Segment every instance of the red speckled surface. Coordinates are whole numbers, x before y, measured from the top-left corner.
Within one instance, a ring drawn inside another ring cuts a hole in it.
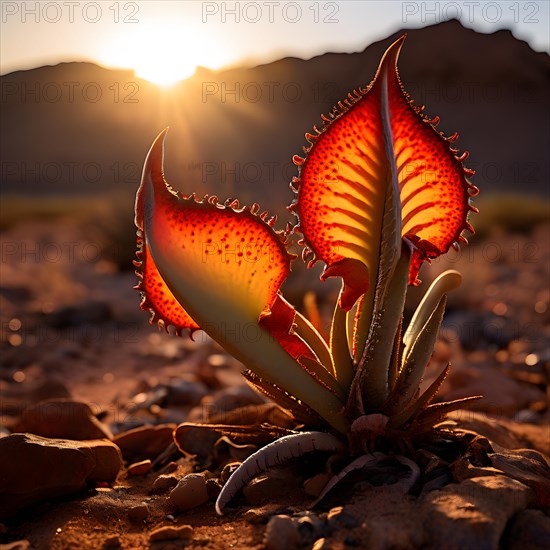
[[[403,232],[418,248],[411,266],[411,283],[415,280],[422,258],[434,257],[446,252],[452,244],[460,239],[461,232],[468,227],[467,216],[470,209],[468,199],[476,191],[466,179],[465,169],[450,148],[450,143],[412,107],[401,86],[396,67],[397,56],[402,42],[401,38],[389,48],[368,91],[350,106],[343,108],[316,139],[301,166],[296,212],[306,243],[328,267],[327,272],[340,275],[341,269],[330,269],[345,258],[359,260],[367,267],[371,287],[376,276],[385,190],[391,167],[384,148],[384,130],[382,118],[384,79],[387,84],[388,110],[403,211]],[[365,285],[358,284],[358,263],[353,261],[354,273],[342,275],[348,286],[347,302],[354,302],[365,289]],[[362,269],[363,280],[366,272]]]

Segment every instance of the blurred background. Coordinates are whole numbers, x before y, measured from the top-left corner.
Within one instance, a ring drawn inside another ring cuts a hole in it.
[[[426,281],[450,265],[463,271],[466,283],[452,298],[439,350],[441,363],[451,356],[464,368],[452,391],[494,383],[483,409],[528,417],[546,411],[545,378],[549,361],[549,290],[550,110],[549,4],[545,2],[70,2],[2,2],[0,156],[1,160],[0,373],[7,419],[22,409],[18,389],[24,382],[41,396],[81,396],[106,404],[131,395],[134,374],[176,363],[187,353],[185,340],[168,338],[147,326],[147,315],[139,310],[132,263],[135,247],[133,203],[145,154],[158,132],[168,125],[165,166],[167,180],[179,191],[239,198],[242,205],[255,202],[279,215],[281,229],[291,218],[285,208],[294,198],[287,184],[297,171],[290,159],[305,145],[304,135],[350,91],[371,81],[382,53],[405,30],[408,35],[398,64],[402,82],[416,104],[426,104],[426,114],[442,118],[439,129],[447,135],[459,131],[458,147],[471,153],[466,165],[478,172],[472,180],[482,191],[474,203],[482,212],[472,220],[477,232],[470,246],[423,270]],[[285,292],[300,308],[306,288],[314,288],[323,320],[329,318],[336,289],[318,282],[318,272],[307,274],[298,262]],[[469,371],[471,365],[485,365],[483,371]],[[411,305],[420,298],[417,292],[411,292]]]

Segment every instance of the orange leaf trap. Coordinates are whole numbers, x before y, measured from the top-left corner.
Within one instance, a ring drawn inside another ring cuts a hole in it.
[[[446,272],[430,287],[406,331],[402,325],[407,284],[418,284],[419,266],[466,241],[463,231],[473,232],[467,214],[476,210],[468,201],[478,191],[466,178],[474,173],[461,164],[466,157],[451,147],[458,134],[446,138],[435,129],[439,119],[427,119],[404,91],[396,68],[404,35],[388,48],[369,87],[351,92],[307,139],[306,158],[294,157],[299,173],[290,183],[297,196],[290,207],[299,220],[292,232],[275,231],[275,219],[255,205],[242,208],[236,200],[220,204],[214,195],[199,199],[174,192],[163,177],[163,145],[166,129],[155,140],[148,155],[136,200],[135,221],[138,228],[138,289],[143,295],[141,307],[151,312],[151,321],[165,327],[173,325],[177,333],[202,329],[245,365],[247,380],[297,417],[337,436],[312,436],[329,450],[339,449],[341,437],[348,436],[352,454],[368,448],[373,437],[395,434],[406,428],[411,438],[427,432],[447,412],[463,402],[434,409],[430,403],[447,371],[421,396],[418,389],[423,372],[430,358],[445,304],[445,294],[460,284],[458,272]],[[343,282],[328,343],[279,292],[294,259],[287,249],[291,234],[302,232],[303,258],[309,266],[320,260],[326,265],[321,278],[341,277]],[[314,450],[299,437],[291,440],[291,447]],[[355,316],[353,333],[348,336],[348,316]]]
[[[422,114],[423,108],[415,107],[402,87],[397,70],[397,61],[405,35],[390,46],[383,57],[375,77],[366,90],[356,90],[334,108],[329,118],[323,117],[323,128],[305,136],[311,145],[305,149],[306,159],[295,156],[294,161],[299,168],[299,176],[292,181],[298,197],[291,207],[299,218],[298,229],[303,233],[306,246],[303,253],[311,265],[320,258],[327,266],[322,278],[340,275],[348,286],[343,293],[341,306],[345,309],[351,308],[359,297],[375,285],[381,236],[381,219],[388,186],[394,185],[400,199],[402,235],[416,246],[410,272],[410,282],[415,284],[420,263],[445,253],[457,242],[467,242],[462,233],[465,229],[474,232],[467,220],[468,211],[475,211],[468,199],[479,192],[465,177],[474,173],[461,165],[468,155],[457,156],[458,151],[451,147],[458,134],[446,138],[435,129],[439,121],[437,117],[431,120]]]

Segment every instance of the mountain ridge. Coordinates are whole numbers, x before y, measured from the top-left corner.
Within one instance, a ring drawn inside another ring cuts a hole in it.
[[[166,91],[135,76],[132,70],[113,70],[86,61],[68,62],[10,73],[0,77],[4,116],[0,131],[1,176],[2,190],[13,193],[109,194],[113,189],[132,195],[139,180],[143,158],[155,135],[167,125],[171,126],[166,145],[166,178],[179,190],[241,197],[245,201],[270,202],[276,210],[289,202],[288,183],[296,171],[290,160],[305,144],[304,136],[336,103],[358,86],[366,87],[373,78],[382,53],[394,39],[405,31],[408,35],[398,65],[403,84],[416,104],[425,104],[428,115],[442,117],[440,129],[446,134],[460,132],[459,147],[473,153],[466,164],[479,172],[472,181],[485,192],[518,191],[548,197],[549,168],[544,156],[550,148],[550,117],[546,99],[550,94],[550,58],[503,29],[488,35],[463,27],[457,20],[418,29],[401,30],[354,53],[326,53],[307,59],[289,57],[250,67],[213,71],[204,69]]]

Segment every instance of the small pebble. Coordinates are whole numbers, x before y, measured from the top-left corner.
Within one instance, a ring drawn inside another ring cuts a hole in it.
[[[297,486],[297,479],[289,470],[274,470],[265,473],[254,478],[243,490],[243,494],[248,504],[253,505],[260,505],[275,498],[286,496],[291,489]]]
[[[154,542],[171,540],[184,539],[188,539],[192,538],[193,534],[193,528],[189,525],[184,525],[182,526],[165,526],[158,528],[154,530],[150,533],[149,538],[150,542]]]
[[[182,478],[171,492],[168,498],[168,504],[173,510],[181,512],[194,508],[208,501],[208,493],[206,485],[206,480],[204,476],[200,474],[188,474]]]
[[[285,550],[298,547],[301,543],[298,529],[292,518],[286,515],[278,515],[272,517],[267,524],[264,539],[265,550]]]
[[[128,517],[131,521],[140,522],[144,521],[148,517],[150,513],[149,507],[145,502],[140,504],[133,507],[128,510]]]
[[[253,525],[264,523],[267,521],[268,516],[260,510],[252,508],[245,511],[242,515],[242,519]]]
[[[312,547],[312,550],[328,550],[330,549],[330,545],[329,541],[325,538],[321,538],[316,541],[315,542]]]
[[[299,518],[296,522],[302,543],[310,545],[318,538],[324,536],[326,533],[326,524],[315,514],[311,512],[305,512],[303,516]]]
[[[127,467],[127,471],[129,475],[144,475],[151,471],[152,467],[152,462],[148,459],[142,461],[134,463]]]
[[[25,539],[17,541],[16,541],[1,546],[2,550],[30,550],[31,546],[29,541]]]
[[[336,528],[353,529],[359,525],[359,521],[353,516],[344,510],[344,509],[341,505],[330,510],[327,515],[327,521],[330,527]]]
[[[248,510],[243,513],[242,518],[246,521],[251,524],[264,524],[273,516],[279,514],[285,514],[288,510],[280,505],[272,503],[268,503],[261,507],[255,507]]]
[[[178,466],[177,462],[172,461],[167,464],[159,471],[164,474],[168,474],[172,473],[177,470]]]
[[[106,538],[103,543],[103,548],[106,549],[114,549],[119,548],[121,547],[121,543],[119,538],[117,535],[113,535]]]
[[[161,474],[155,480],[150,491],[150,494],[162,494],[176,486],[178,482],[178,478],[173,475]]]

